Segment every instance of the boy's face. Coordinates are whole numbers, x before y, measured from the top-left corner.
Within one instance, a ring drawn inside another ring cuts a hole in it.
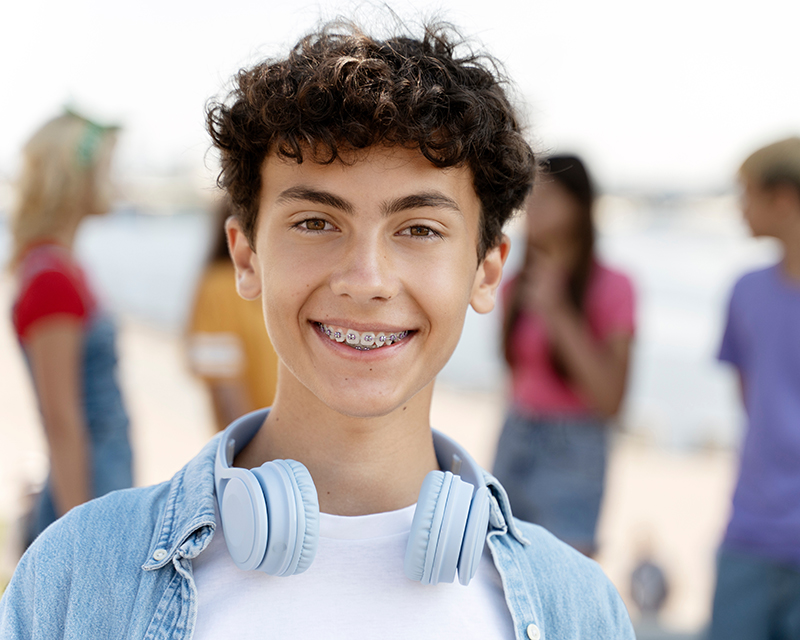
[[[740,181],[742,186],[741,207],[744,217],[755,237],[761,236],[782,237],[784,229],[789,225],[796,224],[797,216],[800,204],[796,190],[788,185],[777,185],[767,189],[759,181],[741,175]]]
[[[385,415],[399,408],[430,383],[448,360],[458,341],[468,305],[483,314],[491,310],[508,248],[507,238],[478,265],[477,250],[480,228],[480,206],[468,168],[437,169],[416,150],[376,147],[347,160],[327,165],[306,161],[301,164],[269,154],[263,165],[259,215],[253,253],[234,221],[228,226],[240,294],[247,298],[262,297],[268,332],[282,363],[278,394],[300,400],[309,393],[340,414],[365,417]]]
[[[765,189],[755,180],[742,176],[740,180],[741,188],[741,195],[740,204],[743,216],[754,236],[770,235],[772,212],[772,193]]]

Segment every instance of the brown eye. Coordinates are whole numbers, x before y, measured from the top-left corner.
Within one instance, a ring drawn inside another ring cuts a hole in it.
[[[431,235],[431,229],[427,227],[423,226],[411,226],[410,229],[410,235],[415,236],[425,237]]]
[[[316,231],[323,231],[325,228],[325,221],[320,219],[310,219],[304,221],[305,228],[309,230]]]

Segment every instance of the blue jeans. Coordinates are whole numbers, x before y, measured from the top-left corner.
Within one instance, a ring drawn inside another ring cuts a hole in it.
[[[543,526],[564,541],[583,550],[593,550],[596,546],[595,535],[602,497],[606,466],[608,437],[606,425],[600,421],[589,418],[530,418],[512,411],[507,418],[500,437],[493,472],[507,490],[514,516]]]
[[[780,563],[743,552],[723,549],[718,556],[717,582],[713,606],[709,640],[800,640],[800,568]]]

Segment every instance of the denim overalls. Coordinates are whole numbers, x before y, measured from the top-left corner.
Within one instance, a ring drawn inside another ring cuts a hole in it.
[[[111,318],[103,311],[94,311],[87,320],[84,329],[81,364],[83,407],[86,422],[89,431],[92,497],[98,497],[114,490],[132,487],[132,455],[128,434],[129,423],[116,377],[117,356],[115,342],[116,330]],[[57,518],[49,479],[37,498],[25,530],[26,544],[30,544],[45,528]],[[64,250],[47,246],[33,249],[37,253],[23,271],[21,279],[24,284],[43,271],[52,268],[52,262],[48,258],[47,252]]]

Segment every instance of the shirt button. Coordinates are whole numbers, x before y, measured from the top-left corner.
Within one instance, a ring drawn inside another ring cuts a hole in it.
[[[529,624],[526,630],[529,640],[540,640],[541,634],[539,628],[534,624]]]
[[[160,561],[164,559],[167,555],[167,551],[163,549],[158,549],[154,551],[153,555],[153,559],[157,561]]]

